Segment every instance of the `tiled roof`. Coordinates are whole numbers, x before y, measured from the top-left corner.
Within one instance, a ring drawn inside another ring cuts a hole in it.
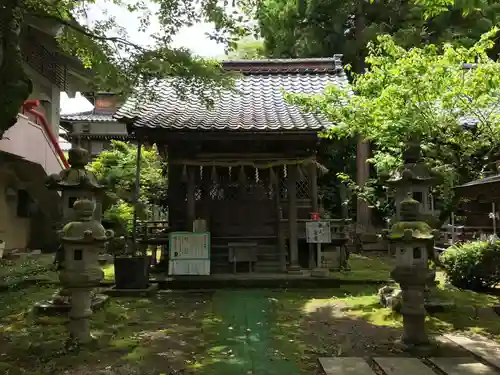
[[[113,113],[96,113],[93,111],[86,112],[71,114],[61,114],[60,119],[67,122],[116,122],[117,120],[113,117]]]
[[[329,85],[334,85],[340,88],[345,88],[349,85],[338,55],[332,58],[312,59],[260,60],[227,61],[222,64],[227,71],[238,72],[242,75],[236,79],[235,89],[224,92],[212,108],[207,108],[196,98],[191,96],[186,100],[179,99],[170,83],[165,81],[158,86],[158,100],[139,106],[134,98],[130,98],[116,114],[114,118],[133,120],[133,128],[159,128],[185,130],[300,130],[318,130],[333,125],[322,116],[304,112],[284,101],[282,89],[286,92],[310,94],[319,94]]]
[[[487,177],[471,181],[462,185],[458,186],[457,189],[461,189],[474,186],[491,184],[500,182],[500,175],[495,175]]]

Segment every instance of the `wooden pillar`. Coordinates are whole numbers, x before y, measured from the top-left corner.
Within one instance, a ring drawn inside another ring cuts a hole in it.
[[[308,167],[309,184],[310,190],[311,208],[312,212],[319,212],[318,196],[317,173],[317,167],[315,163],[311,163]],[[317,261],[316,257],[317,253],[315,244],[310,243],[309,246],[309,268],[313,269],[317,266]]]
[[[140,192],[140,182],[141,168],[142,148],[142,144],[139,139],[137,144],[136,167],[135,183],[134,200],[133,223],[132,234],[132,238],[133,242],[134,250],[138,251],[137,242],[137,221],[138,217],[137,212],[139,202]]]
[[[300,267],[298,261],[298,236],[297,213],[297,198],[296,194],[297,170],[297,165],[290,165],[288,168],[287,188],[288,192],[288,214],[290,258],[289,271],[300,271]]]
[[[349,206],[344,204],[348,197],[348,193],[347,188],[342,182],[339,186],[339,196],[341,204],[341,215],[342,219],[348,219],[349,217]]]
[[[276,216],[276,228],[278,236],[278,248],[280,263],[280,270],[284,273],[286,270],[286,240],[285,235],[282,224],[283,215],[280,196],[281,195],[280,186],[280,181],[278,176],[277,178],[277,182],[274,184]]]
[[[369,143],[359,138],[357,145],[357,154],[356,158],[357,170],[357,185],[361,186],[365,185],[369,178],[369,165],[367,162],[370,152],[370,147]],[[357,199],[357,224],[365,228],[369,227],[371,223],[371,219],[370,217],[371,213],[369,208],[368,203],[360,199]]]
[[[187,216],[186,230],[190,232],[193,230],[193,224],[196,217],[195,208],[195,168],[191,166],[187,168],[188,173],[187,194],[187,213],[186,218]]]

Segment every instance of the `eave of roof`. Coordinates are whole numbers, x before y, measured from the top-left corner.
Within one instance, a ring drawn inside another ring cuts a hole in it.
[[[169,82],[165,81],[156,86],[159,100],[138,105],[136,98],[129,98],[115,115],[116,119],[131,123],[131,128],[179,130],[214,131],[295,131],[299,130],[318,131],[334,125],[320,114],[307,113],[285,101],[282,92],[313,94],[321,94],[327,86],[332,85],[342,88],[348,88],[348,82],[338,54],[331,58],[308,59],[241,60],[222,62],[223,68],[229,72],[237,72],[242,74],[236,81],[234,90],[224,92],[211,109],[207,108],[196,98],[192,96],[185,100],[180,100]]]
[[[456,187],[456,189],[464,189],[466,188],[478,186],[491,184],[496,183],[500,183],[500,174],[496,175],[474,180]]]
[[[114,113],[96,113],[93,111],[84,112],[72,114],[62,114],[59,119],[63,122],[75,123],[80,122],[86,122],[84,123],[93,122],[117,122],[117,119],[113,118]]]

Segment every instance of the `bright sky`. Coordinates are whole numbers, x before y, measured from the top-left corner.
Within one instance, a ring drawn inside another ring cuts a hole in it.
[[[88,14],[89,23],[108,18],[103,12],[107,11],[109,15],[115,16],[117,25],[125,25],[130,41],[140,44],[148,44],[150,41],[149,35],[159,31],[159,25],[154,19],[148,30],[144,33],[138,32],[139,22],[137,16],[115,5],[104,1],[100,1],[94,5]],[[205,34],[214,28],[209,24],[203,23],[187,28],[183,28],[174,38],[173,47],[185,47],[191,50],[193,54],[205,57],[215,57],[224,55],[224,46],[208,38]],[[61,113],[63,114],[83,112],[91,110],[93,107],[87,100],[78,93],[75,98],[69,99],[66,93],[61,93]]]

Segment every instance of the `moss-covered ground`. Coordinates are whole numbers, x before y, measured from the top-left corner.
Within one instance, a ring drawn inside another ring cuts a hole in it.
[[[300,290],[227,290],[212,292],[162,292],[154,297],[146,299],[114,299],[92,317],[92,331],[96,338],[95,346],[75,351],[65,348],[66,329],[64,318],[37,317],[30,311],[35,302],[50,297],[56,289],[56,285],[30,285],[3,291],[0,296],[0,373],[8,375],[35,374],[81,375],[100,374],[132,375],[187,374],[213,375],[266,374],[312,375],[321,373],[317,361],[319,356],[383,356],[406,355],[392,344],[401,334],[401,318],[390,310],[379,306],[376,285],[348,285],[334,289]],[[500,320],[490,307],[498,303],[498,297],[453,288],[442,282],[437,292],[441,298],[454,300],[457,306],[452,310],[427,317],[429,330],[434,333],[457,331],[467,333],[478,332],[500,340]],[[352,257],[352,268],[379,264],[378,272],[390,270],[391,261],[380,256]],[[445,348],[439,355],[461,355],[456,348]],[[112,278],[112,270],[104,268],[108,278]]]

